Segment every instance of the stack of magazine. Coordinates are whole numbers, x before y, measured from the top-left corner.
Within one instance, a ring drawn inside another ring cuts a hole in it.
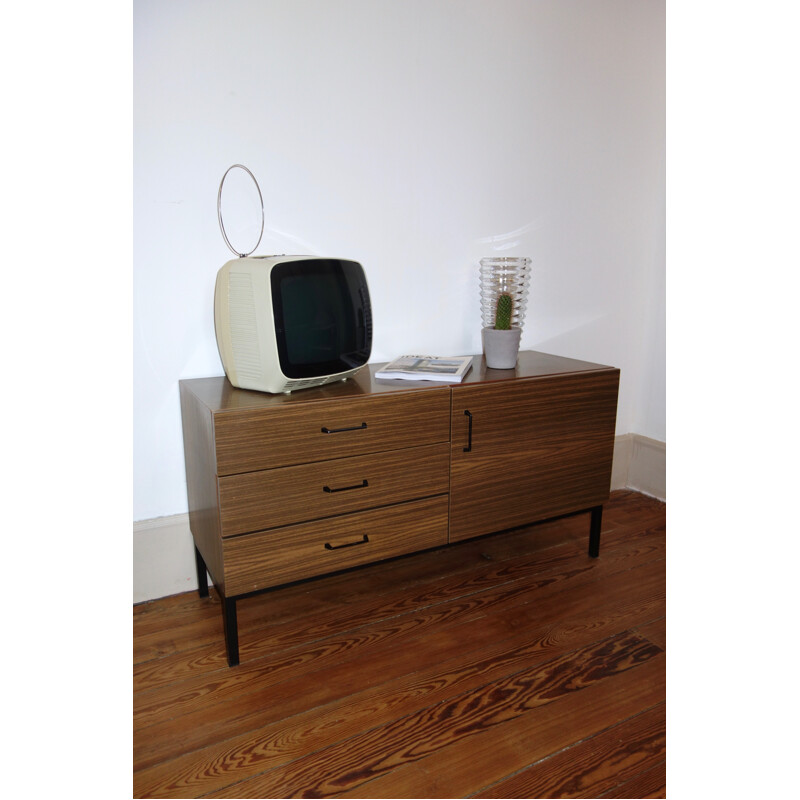
[[[408,355],[399,357],[386,365],[375,373],[375,378],[392,379],[438,381],[452,383],[461,382],[469,370],[472,363],[472,356],[454,357],[441,357]]]

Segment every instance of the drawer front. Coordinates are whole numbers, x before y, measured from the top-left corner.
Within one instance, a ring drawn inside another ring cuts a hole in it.
[[[221,535],[229,536],[323,518],[434,495],[446,493],[449,487],[450,447],[446,442],[427,446],[221,477],[219,481]]]
[[[364,397],[301,403],[295,406],[215,413],[215,441],[217,472],[219,476],[346,457],[439,442],[449,441],[450,395],[448,386],[443,388],[378,397]]]
[[[354,514],[226,539],[223,543],[226,593],[232,596],[446,544],[448,503],[446,495]]]

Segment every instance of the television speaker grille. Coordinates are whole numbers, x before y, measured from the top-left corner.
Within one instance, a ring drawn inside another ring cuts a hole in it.
[[[261,363],[254,295],[251,275],[247,273],[231,273],[229,277],[229,301],[231,344],[236,372],[240,379],[258,380],[261,376]]]

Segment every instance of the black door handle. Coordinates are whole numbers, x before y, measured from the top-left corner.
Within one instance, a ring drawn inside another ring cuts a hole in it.
[[[365,478],[360,484],[337,488],[331,488],[328,486],[323,486],[323,491],[327,493],[334,493],[353,490],[355,489],[368,487],[368,482]]]
[[[341,549],[367,543],[369,542],[368,536],[364,534],[362,539],[352,542],[340,545],[333,545],[330,543],[325,543],[324,547],[328,550],[334,550]]]
[[[468,446],[463,448],[463,452],[471,452],[472,448],[472,439],[473,421],[473,417],[471,413],[467,410],[465,410],[464,413],[468,418]]]
[[[367,422],[363,422],[358,426],[348,427],[336,429],[330,429],[327,427],[322,427],[320,432],[327,434],[359,430],[367,429]]]

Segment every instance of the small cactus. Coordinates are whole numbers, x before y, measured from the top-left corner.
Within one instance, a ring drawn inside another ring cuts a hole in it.
[[[513,299],[511,295],[507,293],[501,293],[497,299],[494,329],[499,330],[510,330],[512,326],[513,304]]]

